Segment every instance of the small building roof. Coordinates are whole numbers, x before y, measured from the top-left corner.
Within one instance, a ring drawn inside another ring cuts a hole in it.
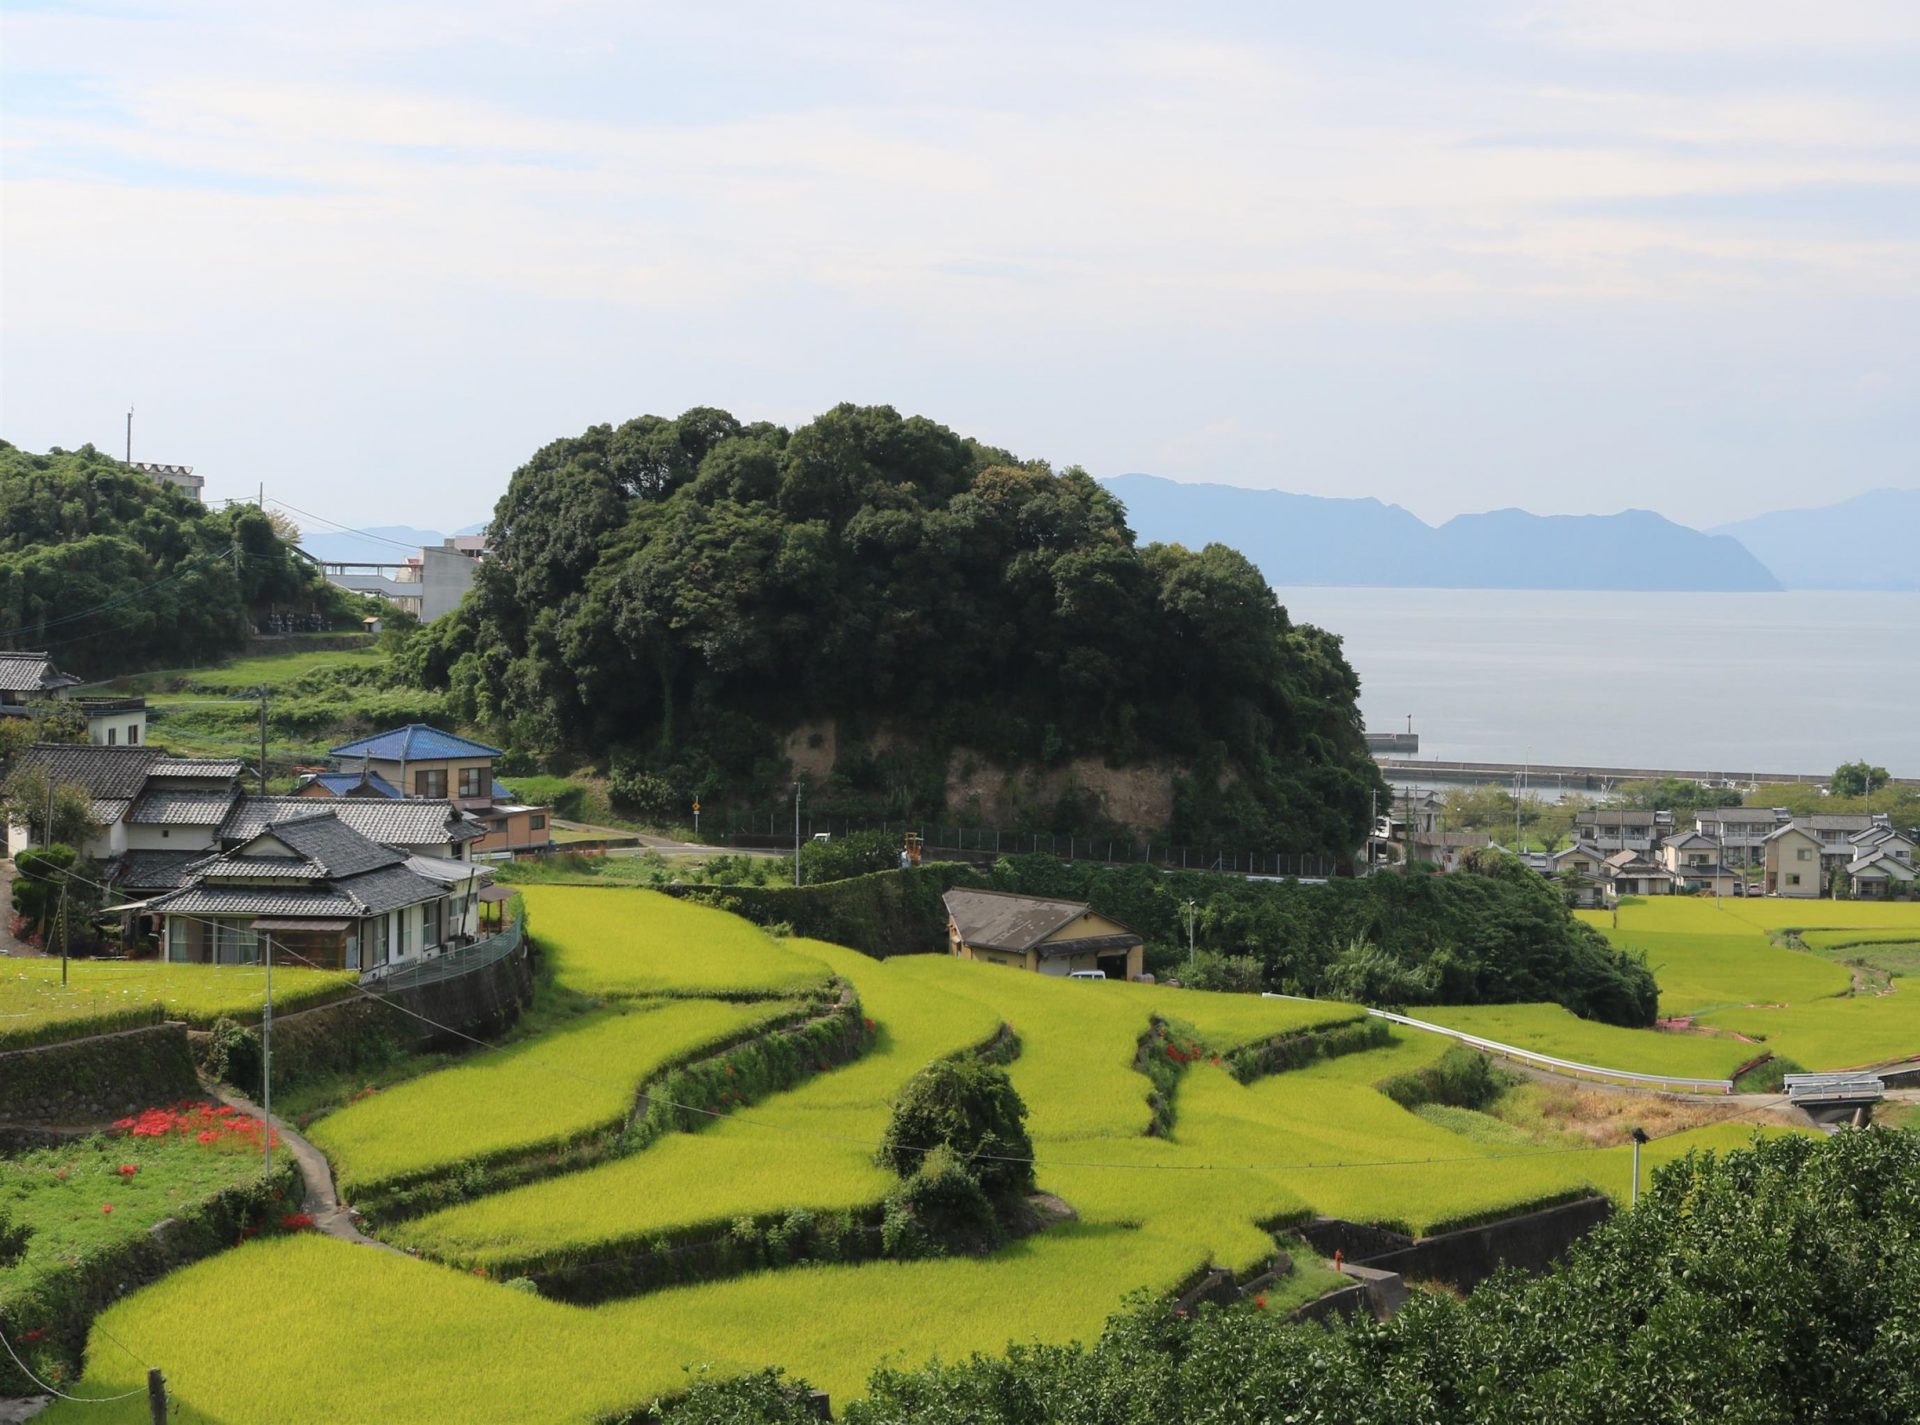
[[[54,666],[47,652],[0,651],[0,691],[19,693],[46,693],[78,685],[80,678],[60,673]]]
[[[337,772],[323,772],[307,775],[301,785],[318,784],[337,797],[373,795],[398,800],[403,794],[378,772],[353,770]]]
[[[1080,918],[1095,913],[1119,928],[1124,934],[1102,938],[1117,942],[1111,948],[1138,943],[1140,938],[1114,918],[1093,910],[1087,903],[968,888],[949,891],[942,899],[962,941],[967,945],[1022,953],[1033,949]],[[1073,942],[1078,949],[1096,948],[1087,940]]]
[[[1658,812],[1612,808],[1589,808],[1575,812],[1574,823],[1598,826],[1628,826],[1651,825],[1657,820]]]
[[[1700,848],[1717,849],[1720,843],[1715,837],[1695,830],[1667,839],[1665,845],[1679,849]]]
[[[82,744],[34,743],[21,751],[15,761],[19,767],[42,767],[55,782],[84,786],[95,799],[134,799],[143,788],[151,765],[163,756],[158,750],[147,746],[111,747]]]
[[[148,792],[135,803],[126,819],[129,825],[218,827],[225,819],[235,799],[234,791],[210,792],[161,790]]]
[[[314,815],[321,809],[374,842],[391,847],[421,847],[450,842],[462,842],[485,834],[484,828],[445,799],[340,798],[322,803],[307,796],[247,796],[240,799],[218,833],[222,841],[247,842],[269,826]]]
[[[423,724],[414,723],[329,749],[333,758],[352,758],[363,757],[386,761],[409,761],[481,756],[492,758],[501,755],[500,749]]]

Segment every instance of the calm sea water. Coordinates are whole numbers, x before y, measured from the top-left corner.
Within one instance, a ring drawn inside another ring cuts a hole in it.
[[[1370,730],[1401,730],[1412,712],[1423,758],[1679,768],[1743,776],[1754,771],[1821,772],[1862,756],[1903,776],[1920,775],[1920,594],[1671,594],[1294,587],[1275,590],[1294,618],[1339,633],[1362,682],[1361,706]]]

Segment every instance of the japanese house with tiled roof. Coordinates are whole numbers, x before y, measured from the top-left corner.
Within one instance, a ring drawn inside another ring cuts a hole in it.
[[[196,859],[182,870],[177,889],[153,898],[144,909],[160,919],[165,959],[177,963],[246,964],[259,960],[262,937],[271,937],[277,961],[321,968],[380,972],[393,965],[431,956],[474,932],[474,898],[483,883],[480,867],[416,856],[374,840],[345,823],[334,806],[308,804],[305,813],[272,821],[241,843]]]
[[[950,952],[955,956],[1061,977],[1076,971],[1101,971],[1108,979],[1135,980],[1143,976],[1143,939],[1130,928],[1083,903],[985,890],[955,889],[943,897],[948,919]]]
[[[314,798],[372,797],[387,794],[401,798],[448,798],[481,824],[485,833],[471,850],[477,853],[539,851],[551,845],[550,808],[523,804],[493,777],[494,760],[501,755],[498,748],[423,724],[411,724],[331,748],[329,755],[334,771],[309,776],[298,789],[302,796]]]

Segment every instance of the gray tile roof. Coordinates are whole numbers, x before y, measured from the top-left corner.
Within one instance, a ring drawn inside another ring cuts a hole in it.
[[[0,691],[15,692],[42,692],[76,685],[80,679],[58,673],[46,652],[0,651]]]
[[[128,851],[119,856],[109,867],[105,879],[124,892],[151,892],[177,889],[189,867],[204,857],[200,851]]]
[[[89,810],[90,820],[98,826],[105,827],[118,823],[125,814],[132,802],[123,798],[95,798],[90,801]]]
[[[231,779],[241,776],[247,769],[247,764],[238,759],[194,759],[163,756],[154,762],[148,773],[154,778]]]
[[[249,841],[268,827],[324,809],[367,838],[387,846],[422,847],[469,839],[485,832],[475,824],[460,815],[448,800],[342,798],[319,801],[315,798],[287,796],[244,796],[220,829],[220,837],[224,842]]]
[[[132,825],[155,826],[217,826],[224,821],[233,804],[234,796],[228,791],[213,793],[198,791],[152,791],[141,797],[126,820]]]
[[[327,879],[326,869],[321,863],[303,857],[222,855],[203,857],[189,868],[193,879],[220,882],[232,880],[297,880],[318,881]]]
[[[1857,831],[1866,830],[1876,824],[1873,816],[1867,813],[1851,814],[1816,814],[1794,819],[1799,823],[1814,830]]]
[[[270,831],[271,837],[324,867],[324,874],[335,879],[354,876],[377,868],[398,865],[406,861],[405,853],[379,843],[349,826],[329,808],[312,816],[278,823]]]
[[[337,890],[213,885],[197,885],[157,899],[151,907],[171,915],[288,916],[334,916],[357,918],[366,912],[355,899]]]
[[[17,766],[44,768],[57,782],[84,786],[95,799],[133,799],[143,788],[150,766],[162,754],[150,747],[121,747],[36,743],[21,751],[16,759]]]
[[[362,904],[366,914],[375,914],[443,896],[448,892],[445,885],[415,874],[399,864],[354,876],[338,883],[339,888]]]

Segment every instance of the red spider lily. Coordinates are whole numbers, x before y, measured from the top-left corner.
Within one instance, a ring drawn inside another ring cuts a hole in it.
[[[317,1224],[314,1216],[303,1211],[289,1214],[282,1217],[280,1223],[283,1229],[290,1231],[300,1231],[312,1229]]]
[[[117,1170],[118,1174],[127,1180],[132,1178],[139,1172],[139,1165],[132,1163],[122,1163]]]
[[[1263,1295],[1259,1295],[1254,1298],[1254,1303],[1257,1309],[1264,1310],[1267,1308],[1267,1298]]]
[[[865,1017],[863,1020],[864,1027],[867,1033],[872,1034],[876,1029],[876,1022],[870,1017]]]
[[[111,1215],[114,1209],[112,1203],[104,1203],[101,1208],[103,1215]]]

